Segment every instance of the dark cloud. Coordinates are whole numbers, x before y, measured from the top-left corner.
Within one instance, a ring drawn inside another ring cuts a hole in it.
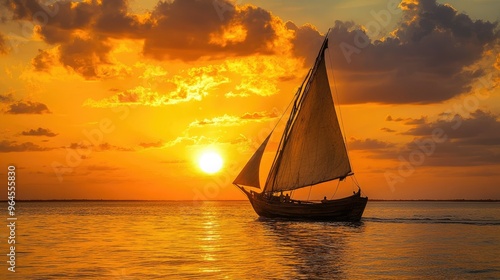
[[[422,116],[421,118],[415,119],[410,118],[406,119],[407,120],[403,123],[406,125],[414,125],[425,124],[426,122],[426,117]]]
[[[64,147],[67,148],[77,150],[83,150],[82,154],[89,153],[87,152],[94,151],[100,152],[107,151],[134,151],[134,149],[130,148],[113,145],[107,142],[102,143],[96,146],[89,143],[87,144],[83,143],[85,142],[80,142],[78,143],[74,142],[69,145],[70,146]]]
[[[310,67],[314,62],[316,58],[318,52],[321,46],[323,41],[323,37],[317,29],[313,25],[307,24],[298,28],[292,21],[286,22],[286,27],[290,30],[295,30],[295,35],[292,40],[293,50],[294,55],[298,57],[305,57],[304,65]]]
[[[413,167],[422,166],[483,166],[500,164],[500,121],[498,116],[488,112],[477,110],[468,117],[462,117],[458,115],[452,118],[445,119],[441,119],[431,122],[421,123],[402,134],[416,136],[411,142],[406,143],[403,147],[384,150],[375,150],[371,156],[374,158],[389,159],[397,161],[402,165],[407,165],[410,163]]]
[[[69,147],[67,148],[74,149],[88,149],[93,146],[89,145],[86,145],[82,143],[78,143],[74,142],[76,143],[70,143]]]
[[[125,25],[126,22],[137,20],[136,17],[129,17],[126,12],[127,0],[110,0],[81,2],[65,1],[56,1],[49,5],[40,4],[40,1],[24,0],[4,0],[2,4],[11,11],[14,20],[27,20],[38,24],[37,32],[47,44],[59,45],[60,56],[58,61],[63,65],[72,69],[86,78],[91,79],[99,76],[97,67],[102,64],[109,64],[108,54],[111,49],[109,45],[109,38],[115,38],[131,37],[129,33],[134,32],[141,33],[131,29],[131,25]],[[36,70],[47,70],[52,61],[47,52],[41,51],[33,61]],[[121,33],[122,29],[128,29],[128,34]]]
[[[48,129],[43,128],[39,127],[38,129],[31,129],[27,131],[22,131],[21,134],[25,136],[41,136],[54,137],[58,135]]]
[[[54,65],[55,57],[47,51],[43,50],[38,50],[39,52],[37,56],[32,60],[32,64],[37,71],[49,71],[52,66]]]
[[[390,160],[397,162],[397,166],[403,166],[415,168],[422,166],[453,167],[478,166],[491,166],[500,164],[500,123],[498,116],[481,111],[476,111],[467,118],[457,118],[449,120],[440,120],[419,125],[403,134],[415,136],[412,140],[401,146],[373,139],[360,140],[351,138],[347,145],[350,150],[365,150],[370,152],[368,158]]]
[[[64,65],[70,67],[78,73],[85,77],[90,79],[98,76],[98,65],[110,63],[107,56],[111,48],[105,39],[98,36],[91,38],[83,38],[75,37],[61,45],[60,50],[60,62]]]
[[[46,105],[42,103],[37,102],[25,101],[27,102],[22,101],[19,101],[14,103],[10,104],[9,108],[6,112],[10,114],[38,114],[51,113]]]
[[[247,55],[258,53],[273,53],[273,42],[276,38],[276,32],[273,27],[271,14],[267,11],[253,6],[236,7],[230,1],[224,0],[175,0],[171,2],[159,2],[151,14],[151,20],[155,23],[145,38],[144,54],[151,57],[160,58],[166,57],[175,59],[192,60],[205,56]]]
[[[417,137],[402,150],[391,154],[390,158],[401,161],[413,161],[415,166],[483,166],[500,164],[500,148],[496,145],[486,145],[448,141],[441,143],[435,143],[435,145],[428,145],[430,137]],[[427,155],[425,151],[431,151]]]
[[[385,120],[388,121],[393,121],[397,122],[402,121],[405,119],[399,118],[394,119],[392,116],[388,115]]]
[[[13,101],[14,101],[13,96],[11,93],[9,94],[4,95],[0,94],[0,103],[9,103]]]
[[[383,130],[381,131],[392,133],[397,131],[386,127],[384,127],[380,129]]]
[[[14,20],[27,20],[36,23],[41,20],[40,12],[45,15],[43,24],[39,24],[37,31],[46,43],[59,46],[60,55],[59,60],[64,66],[71,68],[88,79],[99,77],[98,68],[100,64],[109,64],[108,55],[111,49],[110,40],[128,38],[144,40],[143,54],[158,59],[168,58],[188,61],[203,57],[216,58],[254,54],[272,54],[278,49],[275,41],[278,37],[273,16],[266,10],[250,5],[236,7],[230,0],[186,0],[160,1],[149,14],[139,16],[129,12],[128,0],[112,0],[77,2],[69,1],[57,1],[46,7],[41,5],[39,1],[23,0],[3,0],[2,5],[11,11]],[[45,69],[47,55],[41,51],[33,63],[37,69]]]
[[[498,47],[500,35],[496,30],[497,24],[480,20],[472,20],[469,16],[459,13],[450,6],[437,4],[435,0],[421,0],[419,1],[404,1],[401,5],[403,9],[402,21],[397,28],[390,36],[374,41],[368,38],[365,31],[351,22],[336,22],[329,39],[330,51],[333,58],[333,66],[337,80],[343,82],[338,84],[339,91],[348,92],[342,100],[346,103],[363,103],[367,102],[388,103],[408,103],[423,104],[443,101],[469,91],[474,81],[492,69],[473,69],[473,65],[481,60],[485,51]]]
[[[395,118],[394,119],[391,115],[387,116],[385,120],[387,121],[400,122],[404,122],[405,125],[411,125],[422,124],[426,122],[426,118],[425,116],[421,116],[423,117],[417,119],[409,118],[400,118],[402,117]]]
[[[361,139],[351,138],[349,142],[348,141],[348,146],[349,150],[373,150],[389,148],[394,146],[394,144],[373,139],[368,138],[363,140],[364,139]]]
[[[403,133],[404,135],[425,136],[430,137],[437,130],[442,130],[450,140],[451,142],[462,145],[493,145],[500,146],[500,122],[497,116],[489,112],[485,112],[481,110],[477,110],[470,115],[467,119],[459,115],[455,115],[452,119],[444,119],[433,122],[428,122],[422,123],[411,129]]]
[[[57,1],[47,7],[42,7],[38,1],[24,0],[2,0],[3,6],[12,12],[13,20],[27,20],[36,23],[43,19],[36,12],[46,13],[46,22],[39,24],[36,30],[46,43],[59,47],[59,57],[52,61],[42,50],[32,62],[37,70],[45,70],[56,60],[88,79],[104,76],[98,67],[112,64],[108,56],[112,48],[112,39],[135,39],[144,41],[142,53],[146,56],[158,59],[178,59],[186,61],[251,55],[280,53],[290,48],[294,56],[304,58],[306,65],[311,65],[322,41],[322,35],[311,25],[298,26],[291,22],[284,23],[268,11],[251,5],[240,6],[229,0],[183,0],[161,1],[147,14],[138,15],[129,11],[128,0],[111,0],[76,2],[70,1]],[[472,20],[469,16],[459,13],[450,6],[438,4],[433,0],[403,1],[402,21],[390,36],[374,41],[366,37],[366,31],[353,23],[337,21],[330,34],[330,51],[340,92],[349,92],[341,99],[346,103],[411,103],[422,104],[444,101],[470,90],[474,80],[484,75],[489,69],[472,69],[473,65],[482,59],[484,52],[498,45],[499,36],[496,30],[497,24],[480,20]]]
[[[144,148],[157,148],[162,147],[164,146],[164,142],[160,140],[161,141],[155,142],[142,142],[138,145]]]
[[[0,35],[0,55],[3,54],[7,54],[9,51],[7,45],[7,40],[3,34],[1,32]]]
[[[15,141],[2,140],[1,142],[0,140],[0,153],[16,152],[37,151],[45,151],[50,150],[49,148],[45,148],[37,145],[31,142],[18,143]]]
[[[279,116],[278,112],[277,111],[273,111],[269,112],[263,111],[265,112],[259,112],[247,113],[243,114],[240,118],[244,120],[253,120],[266,119],[275,118]]]
[[[109,151],[113,150],[118,151],[134,151],[134,149],[130,148],[113,145],[110,144],[106,142],[104,143],[103,143],[98,146],[98,150],[101,151]]]

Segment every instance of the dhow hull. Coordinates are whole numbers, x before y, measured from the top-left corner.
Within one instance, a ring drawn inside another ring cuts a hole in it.
[[[368,197],[361,197],[360,191],[351,196],[345,198],[315,203],[310,202],[293,200],[286,202],[274,196],[270,197],[255,193],[242,189],[247,196],[253,208],[258,215],[262,217],[273,218],[281,218],[299,220],[312,220],[335,221],[346,221],[353,222],[360,221],[368,200]]]

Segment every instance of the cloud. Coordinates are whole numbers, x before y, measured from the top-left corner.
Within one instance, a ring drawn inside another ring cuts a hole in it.
[[[14,99],[12,93],[11,93],[4,95],[0,94],[0,103],[9,103],[13,101],[14,101]]]
[[[43,151],[52,150],[49,148],[47,148],[39,146],[31,142],[28,142],[18,143],[15,141],[2,140],[1,142],[0,140],[0,153],[16,152],[37,151]]]
[[[500,150],[498,146],[490,145],[472,145],[461,143],[451,141],[436,145],[434,151],[427,156],[422,157],[423,161],[420,165],[427,166],[447,166],[451,167],[456,166],[479,166],[496,165],[500,164]],[[402,158],[408,160],[412,152],[421,152],[420,147],[415,144],[415,140],[420,143],[430,138],[421,137],[415,138],[413,142],[408,143],[407,147],[396,155],[393,155],[392,159],[398,159]],[[416,155],[414,160],[421,160]]]
[[[348,146],[349,150],[375,150],[389,148],[394,147],[394,144],[373,139],[368,138],[363,140],[364,139],[361,139],[351,138],[349,142],[348,141]]]
[[[421,123],[401,134],[415,136],[413,140],[407,143],[400,149],[392,149],[375,154],[375,158],[393,159],[402,162],[401,160],[418,162],[414,165],[433,166],[476,166],[500,164],[500,123],[499,116],[478,109],[467,117],[463,117],[459,115],[445,119],[440,119],[430,122]],[[440,114],[445,117],[448,114]]]
[[[471,113],[469,117],[463,117],[459,115],[455,115],[452,119],[442,119],[432,122],[428,122],[422,123],[411,129],[403,133],[404,135],[423,136],[430,137],[435,130],[443,130],[452,143],[463,145],[487,145],[500,146],[500,122],[497,115],[477,109],[475,112]]]
[[[118,146],[109,144],[109,143],[106,142],[99,145],[97,151],[125,151],[129,152],[130,151],[134,151],[134,149],[132,148]]]
[[[145,37],[144,50],[145,55],[160,59],[166,57],[173,59],[194,60],[206,56],[224,57],[229,55],[236,56],[255,54],[273,54],[278,46],[274,43],[278,38],[276,29],[273,24],[275,20],[271,13],[263,9],[250,5],[238,6],[227,0],[219,0],[215,1],[209,0],[176,0],[169,2],[159,2],[152,12],[150,19],[154,24]]]
[[[426,122],[426,117],[424,116],[420,116],[422,117],[417,119],[409,118],[400,118],[402,117],[395,118],[394,119],[391,115],[387,116],[385,120],[387,121],[398,122],[404,122],[405,125],[411,125],[422,124]]]
[[[390,133],[396,132],[397,131],[386,127],[384,127],[380,129],[382,130],[382,131]]]
[[[34,67],[36,71],[44,71],[48,72],[53,65],[54,67],[56,58],[53,54],[48,51],[39,49],[38,51],[38,55],[32,60],[32,64]]]
[[[71,68],[78,73],[87,78],[93,78],[98,76],[98,72],[97,65],[111,63],[108,59],[108,54],[112,48],[104,38],[97,37],[85,38],[75,37],[61,45],[60,50],[60,62],[64,65]]]
[[[87,99],[84,104],[85,106],[101,108],[108,107],[114,107],[124,105],[140,105],[157,107],[158,106],[171,105],[194,100],[199,101],[221,85],[229,82],[228,78],[221,74],[226,71],[223,65],[208,65],[210,66],[193,67],[186,70],[179,71],[179,73],[170,77],[164,77],[167,73],[163,70],[157,67],[147,67],[142,75],[147,81],[154,80],[155,82],[147,86],[140,86],[124,91],[119,91],[110,97],[99,100]],[[138,66],[144,67],[143,64]]]
[[[390,144],[385,149],[384,142],[380,143],[376,140],[372,145],[382,149],[373,149],[370,157],[376,159],[387,159],[397,161],[399,166],[405,166],[410,163],[415,168],[419,166],[457,167],[472,166],[491,166],[500,164],[500,116],[481,110],[477,110],[466,117],[458,115],[452,116],[448,113],[439,114],[439,119],[432,121],[426,121],[418,124],[401,134],[415,137],[411,141],[397,146]],[[348,148],[352,149],[352,145],[350,141]]]
[[[142,142],[138,145],[144,148],[159,148],[164,146],[164,142],[160,140],[161,141],[153,142]]]
[[[292,45],[293,54],[298,57],[304,57],[304,66],[311,67],[315,61],[318,52],[322,44],[324,37],[313,25],[308,24],[298,27],[292,22],[288,21],[285,25],[289,30],[293,30],[295,33],[295,35],[291,41]]]
[[[121,91],[114,90],[114,95],[99,100],[89,99],[85,101],[84,106],[100,108],[113,107],[125,105],[162,106],[192,101],[199,101],[211,94],[222,92],[225,85],[230,84],[231,90],[226,92],[224,96],[229,98],[236,97],[245,97],[253,95],[262,96],[270,96],[279,93],[276,81],[291,79],[295,77],[289,70],[298,68],[301,62],[296,59],[282,61],[275,57],[261,56],[229,59],[219,63],[205,66],[187,68],[179,71],[175,75],[169,76],[167,72],[161,68],[139,63],[135,67],[146,68],[140,77],[144,78],[147,85]]]
[[[125,105],[135,105],[139,104],[153,106],[157,106],[161,105],[170,104],[168,96],[159,94],[158,92],[151,91],[151,89],[140,86],[130,90],[119,92],[112,96],[100,100],[88,99],[84,102],[84,106],[99,108],[115,107]]]
[[[256,122],[267,121],[278,117],[278,113],[274,111],[268,112],[263,111],[263,112],[246,113],[241,116],[233,116],[226,114],[222,116],[193,121],[189,126],[190,127],[217,126],[236,126],[250,122]]]
[[[102,143],[98,145],[86,144],[82,142],[78,143],[74,142],[69,145],[70,146],[64,147],[67,148],[77,150],[82,150],[81,154],[88,154],[90,150],[91,151],[103,152],[106,151],[126,151],[124,152],[136,151],[132,148],[124,147],[113,145],[107,142]]]
[[[189,125],[189,127],[193,127],[214,126],[232,126],[239,125],[240,123],[240,117],[235,116],[231,116],[226,114],[225,115],[217,117],[210,118],[210,119],[206,118],[202,120],[197,120],[193,122]]]
[[[38,114],[51,113],[46,105],[42,103],[37,102],[25,101],[27,102],[21,101],[20,101],[10,104],[9,108],[6,112],[6,113],[13,114]]]
[[[203,58],[224,58],[228,56],[239,56],[281,53],[287,51],[287,44],[282,44],[283,37],[279,33],[288,33],[282,22],[268,11],[251,5],[239,6],[228,0],[187,0],[159,1],[152,11],[146,14],[135,14],[129,11],[127,0],[84,1],[56,1],[47,6],[38,1],[18,0],[4,0],[2,5],[12,12],[12,20],[27,20],[39,24],[35,19],[40,18],[40,12],[47,16],[47,21],[36,26],[36,31],[46,43],[59,46],[60,55],[59,60],[63,65],[69,67],[89,79],[97,77],[99,65],[110,63],[109,56],[112,47],[110,43],[111,39],[134,39],[143,41],[143,55],[157,59],[179,59],[187,61]]]
[[[137,20],[136,16],[128,15],[126,9],[127,1],[118,1],[106,0],[101,2],[95,1],[76,2],[70,1],[56,1],[48,5],[40,1],[22,0],[7,0],[2,2],[4,7],[12,11],[12,20],[26,20],[37,24],[35,30],[46,43],[59,46],[59,62],[63,65],[72,69],[86,78],[91,79],[99,76],[99,64],[109,64],[108,55],[111,49],[109,39],[113,37],[113,32],[129,37],[128,34],[122,34],[120,28],[132,28],[132,25],[124,25]],[[45,53],[40,53],[34,61],[35,67],[43,65],[39,62]],[[45,21],[39,25],[41,19]]]
[[[7,46],[7,40],[5,36],[1,33],[0,34],[0,55],[5,54],[6,54],[10,51],[9,50]]]
[[[140,105],[156,107],[160,106],[177,104],[194,100],[200,101],[206,93],[203,89],[198,88],[193,90],[188,89],[188,86],[184,85],[176,90],[168,93],[160,93],[149,88],[139,86],[133,89],[121,92],[118,93],[110,97],[99,100],[87,99],[84,104],[84,106],[99,108],[115,107],[125,105]]]
[[[402,13],[402,21],[389,36],[376,40],[371,40],[367,34],[375,36],[373,26],[361,27],[351,22],[343,22],[337,21],[330,34],[329,43],[339,92],[350,92],[341,99],[346,103],[360,103],[373,102],[390,104],[403,103],[425,104],[440,102],[470,91],[477,79],[493,71],[493,64],[485,53],[499,48],[499,36],[496,23],[480,20],[473,20],[468,16],[458,12],[449,5],[438,4],[435,0],[412,1],[406,0],[401,3]],[[478,63],[488,63],[479,67]]]
[[[58,135],[48,129],[43,128],[39,127],[38,129],[31,129],[27,131],[22,131],[21,134],[25,136],[41,136],[54,137]]]
[[[295,74],[291,73],[290,69],[300,69],[301,65],[299,60],[293,59],[284,59],[279,57],[267,56],[257,56],[253,57],[227,60],[221,67],[227,71],[226,76],[231,76],[231,81],[236,83],[233,89],[224,95],[229,98],[234,97],[244,97],[256,95],[261,96],[269,96],[277,94],[280,90],[277,86],[277,81],[286,81],[296,78]]]
[[[112,52],[118,39],[132,40],[142,47],[142,55],[158,60],[169,60],[176,59],[184,61],[220,59],[275,55],[281,58],[298,58],[308,66],[313,63],[323,36],[311,25],[298,26],[292,22],[285,22],[264,9],[250,5],[238,5],[228,0],[184,0],[160,1],[149,13],[139,14],[130,11],[127,0],[80,1],[57,1],[47,7],[42,7],[38,1],[18,0],[5,0],[2,5],[13,13],[12,19],[32,21],[35,14],[41,11],[58,11],[49,15],[46,23],[37,25],[35,30],[42,40],[58,51],[50,54],[45,50],[40,51],[32,62],[36,70],[47,71],[57,62],[88,79],[130,75],[129,71],[115,60]],[[390,35],[379,39],[372,26],[361,27],[351,22],[337,22],[329,35],[329,50],[339,92],[349,92],[343,96],[342,103],[364,103],[371,102],[391,104],[403,103],[424,104],[440,102],[470,91],[476,80],[492,71],[494,62],[488,60],[485,54],[499,48],[499,34],[496,30],[498,24],[480,20],[473,20],[468,16],[458,12],[449,5],[438,4],[433,0],[404,0],[400,6],[402,10],[402,20]],[[261,79],[273,71],[259,72],[259,67],[266,70],[265,64],[254,68],[247,64],[254,74],[242,76],[234,90],[225,93],[225,97],[243,97],[253,95],[269,96],[278,93],[277,81],[289,80],[295,77],[290,69],[298,70],[302,65],[286,65],[284,73],[277,77]],[[179,91],[176,96],[167,91],[147,87],[150,94],[138,97],[138,103],[155,104],[172,104],[189,100],[199,100],[204,94],[191,95],[193,99],[185,98],[193,87],[185,88],[177,84]],[[106,103],[120,102],[112,98],[101,102],[97,101],[88,103],[95,107],[115,106]],[[282,63],[274,63],[274,70]]]
[[[396,122],[404,120],[401,118],[394,119],[392,116],[388,115],[385,120],[388,121],[394,121]]]
[[[163,147],[172,147],[180,144],[184,144],[189,146],[192,145],[206,145],[218,143],[218,139],[213,139],[203,136],[190,136],[186,134],[186,135],[176,137],[176,138],[172,140],[165,143]]]
[[[404,123],[406,125],[414,125],[425,124],[426,122],[426,117],[422,116],[422,117],[418,119],[414,119],[410,118],[406,119]]]
[[[273,119],[279,117],[279,113],[275,110],[270,112],[264,111],[260,112],[248,113],[243,114],[240,118],[244,120],[266,120]]]
[[[85,145],[81,143],[76,143],[77,142],[73,143],[70,143],[69,147],[67,148],[74,149],[87,149],[93,146],[91,145]]]

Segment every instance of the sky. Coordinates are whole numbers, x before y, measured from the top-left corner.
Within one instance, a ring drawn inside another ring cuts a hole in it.
[[[261,182],[265,179],[279,141],[279,133],[288,115],[286,109],[309,69],[329,28],[329,45],[325,59],[337,112],[341,123],[355,176],[339,185],[334,181],[296,194],[315,199],[334,192],[339,196],[361,186],[364,194],[373,199],[500,199],[500,26],[500,2],[484,0],[469,1],[391,0],[310,1],[216,0],[131,1],[122,0],[82,1],[50,1],[0,0],[0,134],[0,177],[7,178],[8,165],[16,166],[16,199],[140,199],[187,200],[244,199],[244,195],[230,184],[270,131],[276,126],[261,163]],[[206,173],[198,161],[209,152],[218,154],[223,162],[219,172]],[[6,191],[0,191],[0,200],[8,197]]]

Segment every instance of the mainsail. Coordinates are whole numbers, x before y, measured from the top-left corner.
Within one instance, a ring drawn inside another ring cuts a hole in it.
[[[328,45],[326,39],[316,61],[315,66],[302,95],[297,97],[297,103],[298,111],[290,116],[290,125],[289,130],[285,132],[281,147],[266,182],[264,191],[280,191],[291,190],[339,178],[343,178],[351,174],[351,169],[347,152],[335,110],[327,74],[324,57],[324,51]]]
[[[269,135],[264,141],[247,163],[239,174],[234,181],[233,184],[237,184],[254,187],[260,188],[259,171],[260,163],[266,146],[271,135],[270,133]]]

